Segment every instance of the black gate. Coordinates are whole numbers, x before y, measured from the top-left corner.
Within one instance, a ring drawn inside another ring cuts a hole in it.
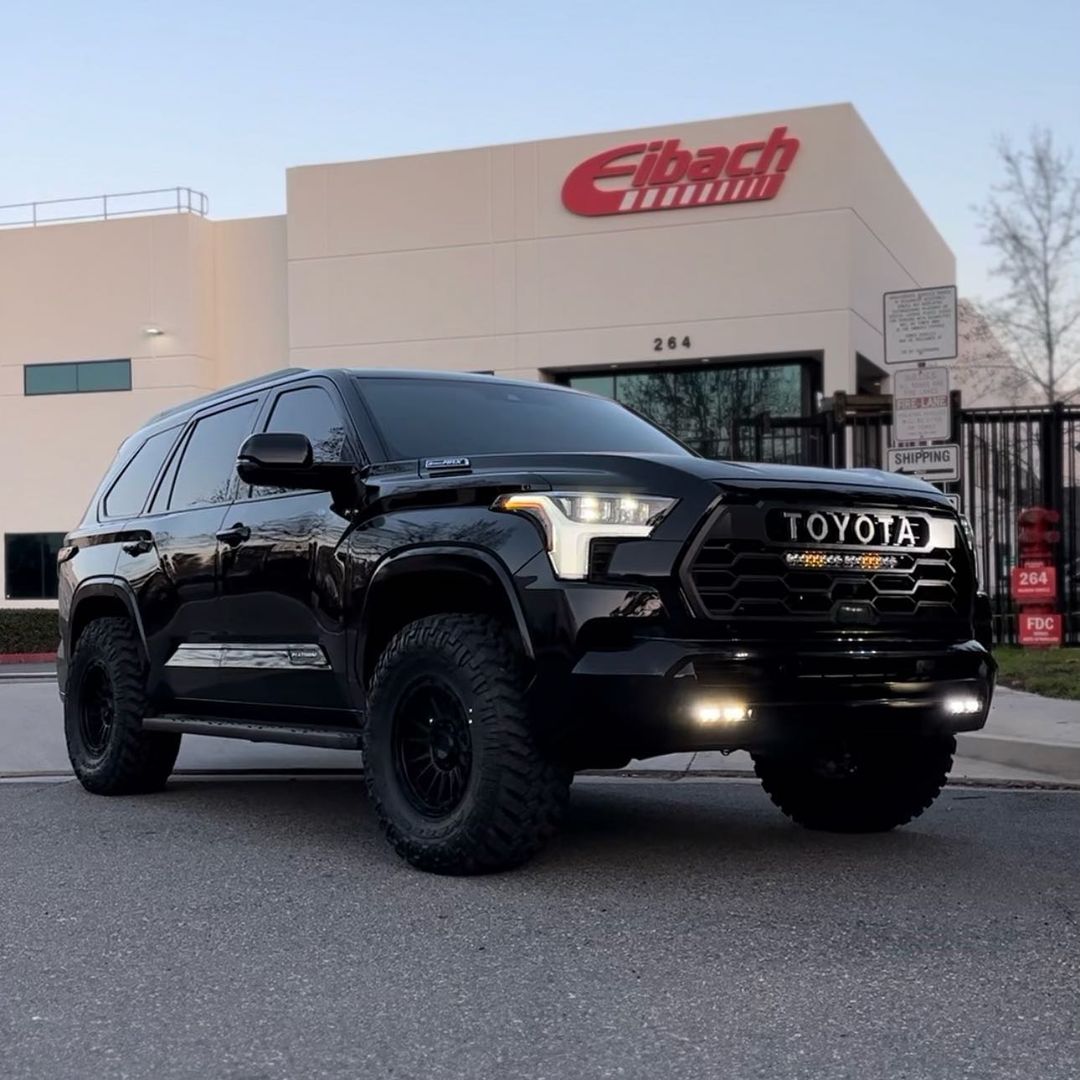
[[[996,640],[1003,642],[1016,641],[1016,621],[1010,594],[1010,569],[1018,562],[1018,513],[1025,508],[1039,506],[1055,509],[1061,514],[1058,572],[1059,583],[1058,610],[1064,613],[1064,639],[1067,644],[1080,644],[1080,583],[1077,578],[1078,528],[1077,452],[1080,441],[1080,409],[1057,405],[1036,408],[964,410],[961,415],[962,487],[963,508],[975,531],[982,586],[990,595],[994,611]]]
[[[1026,507],[1043,506],[1059,511],[1061,518],[1058,609],[1064,613],[1064,640],[1068,645],[1080,643],[1080,408],[1058,405],[1030,408],[960,409],[959,395],[954,393],[953,440],[960,445],[962,482],[944,488],[958,496],[975,533],[981,583],[992,599],[996,640],[1010,643],[1016,640],[1016,618],[1010,595],[1010,571],[1017,561],[1017,516]],[[851,396],[836,394],[831,409],[809,417],[770,417],[766,415],[742,419],[732,425],[732,459],[830,467],[883,468],[892,427],[891,402],[888,396]]]

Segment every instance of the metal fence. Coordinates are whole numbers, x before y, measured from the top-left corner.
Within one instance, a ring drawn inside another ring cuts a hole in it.
[[[1018,514],[1027,507],[1042,506],[1057,510],[1061,516],[1058,608],[1063,614],[1065,644],[1080,645],[1080,407],[1057,405],[1029,408],[961,409],[958,394],[953,397],[953,442],[960,444],[962,480],[943,488],[958,495],[975,532],[981,584],[992,598],[996,641],[1016,641],[1016,617],[1010,594],[1010,569],[1018,562]],[[830,467],[883,468],[892,430],[891,401],[885,396],[856,398],[837,395],[830,410],[808,417],[750,417],[735,423],[730,444],[733,459]]]

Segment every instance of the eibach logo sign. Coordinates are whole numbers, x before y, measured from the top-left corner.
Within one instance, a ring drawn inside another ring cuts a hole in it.
[[[801,141],[787,134],[786,125],[774,128],[766,140],[741,143],[732,147],[710,146],[693,151],[682,147],[678,138],[629,144],[606,150],[583,161],[570,172],[562,187],[562,204],[577,215],[597,216],[766,200],[775,198],[798,151]],[[628,184],[599,186],[598,182],[629,177]]]

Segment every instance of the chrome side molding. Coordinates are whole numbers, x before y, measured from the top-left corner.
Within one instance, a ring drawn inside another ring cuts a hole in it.
[[[331,666],[323,648],[317,644],[304,643],[276,644],[186,643],[179,645],[166,663],[166,667],[253,669],[258,670],[330,670]]]

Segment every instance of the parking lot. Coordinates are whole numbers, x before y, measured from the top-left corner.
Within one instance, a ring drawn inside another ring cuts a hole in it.
[[[1080,1045],[1080,791],[952,786],[922,819],[893,835],[844,837],[806,832],[788,824],[749,778],[578,778],[565,834],[537,862],[517,872],[474,880],[423,875],[400,863],[380,838],[357,776],[314,777],[296,770],[328,763],[317,752],[189,739],[181,764],[190,769],[284,767],[292,776],[180,774],[160,796],[103,800],[58,775],[0,783],[0,972],[0,1039],[5,1077],[287,1077],[333,1075],[405,1077],[1000,1076],[1075,1077]],[[1,687],[5,731],[21,709],[23,757],[37,753],[46,772],[62,750],[53,686],[32,682]]]

